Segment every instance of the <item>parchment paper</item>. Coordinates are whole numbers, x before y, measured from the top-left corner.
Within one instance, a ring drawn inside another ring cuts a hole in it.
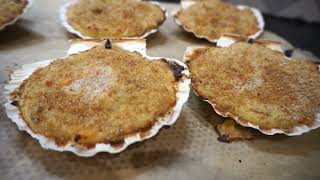
[[[16,125],[9,120],[5,114],[3,104],[4,100],[2,86],[8,78],[8,73],[23,64],[30,63],[36,61],[65,56],[69,45],[68,39],[76,37],[67,33],[60,23],[58,11],[63,2],[62,0],[51,1],[47,0],[34,0],[33,6],[25,16],[16,25],[9,27],[4,31],[0,32],[0,59],[1,63],[0,70],[1,91],[0,124],[0,179],[6,180],[21,179],[106,179],[114,180],[121,179],[139,179],[143,180],[156,179],[162,180],[169,179],[196,179],[200,180],[213,179],[258,179],[262,180],[279,179],[320,179],[320,173],[319,163],[320,157],[320,130],[315,130],[299,137],[288,137],[280,135],[274,136],[260,136],[255,140],[228,144],[217,141],[217,135],[213,126],[222,119],[214,113],[209,105],[202,101],[192,93],[190,98],[177,122],[171,127],[163,130],[155,138],[133,145],[123,152],[117,155],[102,153],[90,158],[82,158],[70,153],[62,153],[42,149],[38,143],[24,132],[18,131]],[[181,60],[186,47],[194,44],[211,45],[204,40],[198,40],[191,35],[183,32],[173,21],[170,16],[158,33],[148,38],[148,54],[152,56],[162,56]],[[266,32],[263,36],[271,39],[285,41],[274,34]],[[178,7],[178,4],[163,4],[169,12]],[[286,44],[286,48],[292,48],[290,44]],[[298,56],[304,55],[298,52]]]

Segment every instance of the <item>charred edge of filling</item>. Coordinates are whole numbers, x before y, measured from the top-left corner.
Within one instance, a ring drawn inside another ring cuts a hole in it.
[[[284,51],[284,55],[289,58],[291,58],[293,54],[294,50],[293,49],[289,49]]]
[[[81,139],[81,135],[80,134],[76,134],[74,138],[74,141],[77,142]]]
[[[15,100],[13,100],[10,104],[16,107],[20,106],[19,105],[19,101]]]
[[[252,44],[256,41],[253,40],[255,39],[249,38],[247,39],[247,43]]]
[[[172,61],[168,61],[164,59],[161,59],[161,61],[165,62],[169,67],[172,71],[176,81],[178,82],[183,76],[182,71],[186,70],[184,69],[186,68],[182,66],[177,63]]]

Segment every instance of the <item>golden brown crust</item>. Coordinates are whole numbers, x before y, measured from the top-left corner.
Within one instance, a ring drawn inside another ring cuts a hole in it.
[[[218,1],[205,1],[201,2],[198,2],[191,6],[185,9],[180,10],[177,14],[176,17],[181,24],[184,28],[189,30],[198,36],[202,36],[208,39],[217,39],[224,34],[237,34],[243,36],[249,36],[254,34],[260,30],[256,17],[250,9],[240,10],[235,6],[230,4]]]
[[[239,117],[242,122],[249,122],[260,127],[260,129],[268,130],[274,128],[282,129],[287,132],[291,132],[293,127],[303,124],[309,125],[313,123],[315,118],[316,114],[320,112],[320,74],[317,65],[308,60],[286,60],[282,53],[271,50],[259,44],[251,44],[239,42],[228,48],[221,48],[215,47],[199,49],[187,58],[190,60],[187,62],[191,75],[192,85],[197,94],[209,100],[211,103],[216,104],[215,109],[219,112],[224,115],[228,112],[235,117]]]
[[[159,60],[150,61],[145,59],[138,53],[131,53],[115,46],[111,49],[105,49],[101,46],[97,46],[85,52],[70,56],[62,60],[56,60],[48,66],[37,70],[26,80],[22,84],[16,91],[11,94],[12,98],[18,102],[18,106],[22,117],[29,127],[34,132],[55,140],[58,145],[64,145],[71,141],[87,147],[91,147],[98,143],[119,143],[127,136],[138,132],[142,132],[152,127],[159,117],[163,117],[172,110],[176,103],[176,88],[177,82],[170,65],[166,62]]]
[[[152,30],[160,26],[165,20],[165,12],[158,6],[149,2],[140,2],[133,0],[79,0],[79,2],[69,7],[67,13],[68,22],[75,30],[79,31],[82,35],[94,38],[111,38],[134,37],[139,37]]]
[[[0,5],[1,3],[0,10],[0,27],[14,20],[17,16],[21,15],[24,11],[29,2],[26,0],[0,0]]]
[[[230,118],[226,118],[224,121],[216,126],[216,131],[217,131],[219,135],[218,140],[222,142],[226,142],[229,143],[237,141],[250,140],[254,139],[254,134],[252,130],[252,129],[240,126],[240,125],[235,123],[235,121]]]

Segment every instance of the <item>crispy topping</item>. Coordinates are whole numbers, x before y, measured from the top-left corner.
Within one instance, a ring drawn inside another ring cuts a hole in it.
[[[214,47],[201,49],[195,52],[189,57],[188,66],[190,70],[194,90],[201,96],[205,97],[214,104],[216,104],[215,109],[222,114],[230,113],[237,117],[244,122],[249,122],[260,127],[260,129],[269,129],[276,128],[284,130],[286,132],[291,132],[293,127],[302,125],[303,124],[308,125],[314,122],[316,114],[320,112],[320,74],[318,70],[318,65],[309,60],[301,60],[297,59],[287,60],[282,53],[270,49],[260,44],[250,44],[243,42],[238,42],[227,48]]]
[[[10,22],[23,13],[25,7],[27,6],[28,2],[27,0],[14,0],[16,1],[10,0],[0,0],[0,27],[5,24]]]
[[[15,97],[19,100],[19,108],[21,115],[32,131],[36,132],[47,137],[55,140],[58,145],[63,145],[69,142],[76,142],[81,145],[88,147],[92,147],[98,143],[118,142],[123,140],[127,136],[140,132],[140,130],[152,127],[159,117],[162,117],[172,110],[176,103],[176,86],[175,77],[167,63],[159,60],[149,60],[137,53],[132,53],[113,45],[112,49],[106,51],[104,46],[97,46],[87,51],[67,57],[62,60],[55,60],[48,66],[37,70],[27,79],[23,83],[14,93]],[[77,135],[82,135],[80,139]]]
[[[184,28],[188,29],[195,34],[199,36],[203,36],[209,39],[217,39],[224,34],[236,34],[244,36],[248,36],[252,35],[256,33],[260,30],[258,24],[256,17],[250,9],[240,10],[234,5],[218,1],[203,1],[194,4],[186,9],[180,10],[177,14],[177,18]]]
[[[68,22],[75,30],[80,32],[83,36],[88,36],[92,38],[112,38],[135,37],[139,37],[161,25],[165,20],[165,14],[160,7],[150,2],[131,0],[81,0],[67,8],[67,18]]]

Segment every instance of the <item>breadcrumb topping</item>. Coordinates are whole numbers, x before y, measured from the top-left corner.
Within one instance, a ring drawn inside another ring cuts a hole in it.
[[[82,34],[94,38],[110,38],[133,37],[139,37],[161,25],[165,20],[165,14],[162,9],[158,6],[149,2],[140,2],[133,0],[79,0],[77,3],[70,6],[67,11],[67,16],[68,22],[71,26]]]
[[[263,129],[279,128],[289,132],[296,126],[304,124],[311,124],[316,118],[316,114],[320,112],[320,73],[317,65],[310,60],[294,59],[290,60],[286,59],[282,53],[274,51],[262,45],[241,42],[233,44],[230,48],[213,47],[200,49],[193,53],[187,63],[190,69],[194,90],[201,96],[216,104],[215,108],[223,114],[227,112],[239,117],[243,121],[258,125]]]
[[[191,31],[195,34],[201,36],[207,37],[209,39],[217,39],[224,34],[236,34],[244,36],[249,36],[254,34],[260,30],[256,17],[250,9],[240,10],[234,5],[219,1],[209,1],[207,0],[198,2],[191,6],[186,9],[182,9],[177,13],[177,17],[183,26]]]
[[[22,14],[25,7],[27,6],[28,2],[27,0],[0,0],[0,27],[5,24],[10,22],[18,16]]]
[[[18,101],[18,106],[22,117],[32,131],[54,139],[58,145],[63,145],[69,142],[75,142],[84,146],[91,147],[98,143],[108,143],[122,141],[126,136],[149,129],[158,119],[170,112],[176,103],[177,82],[171,66],[163,60],[148,60],[137,53],[132,53],[113,45],[112,49],[106,49],[102,46],[95,47],[87,51],[58,60],[53,61],[49,66],[37,70],[27,79],[23,83],[16,91],[11,94],[13,99]]]

